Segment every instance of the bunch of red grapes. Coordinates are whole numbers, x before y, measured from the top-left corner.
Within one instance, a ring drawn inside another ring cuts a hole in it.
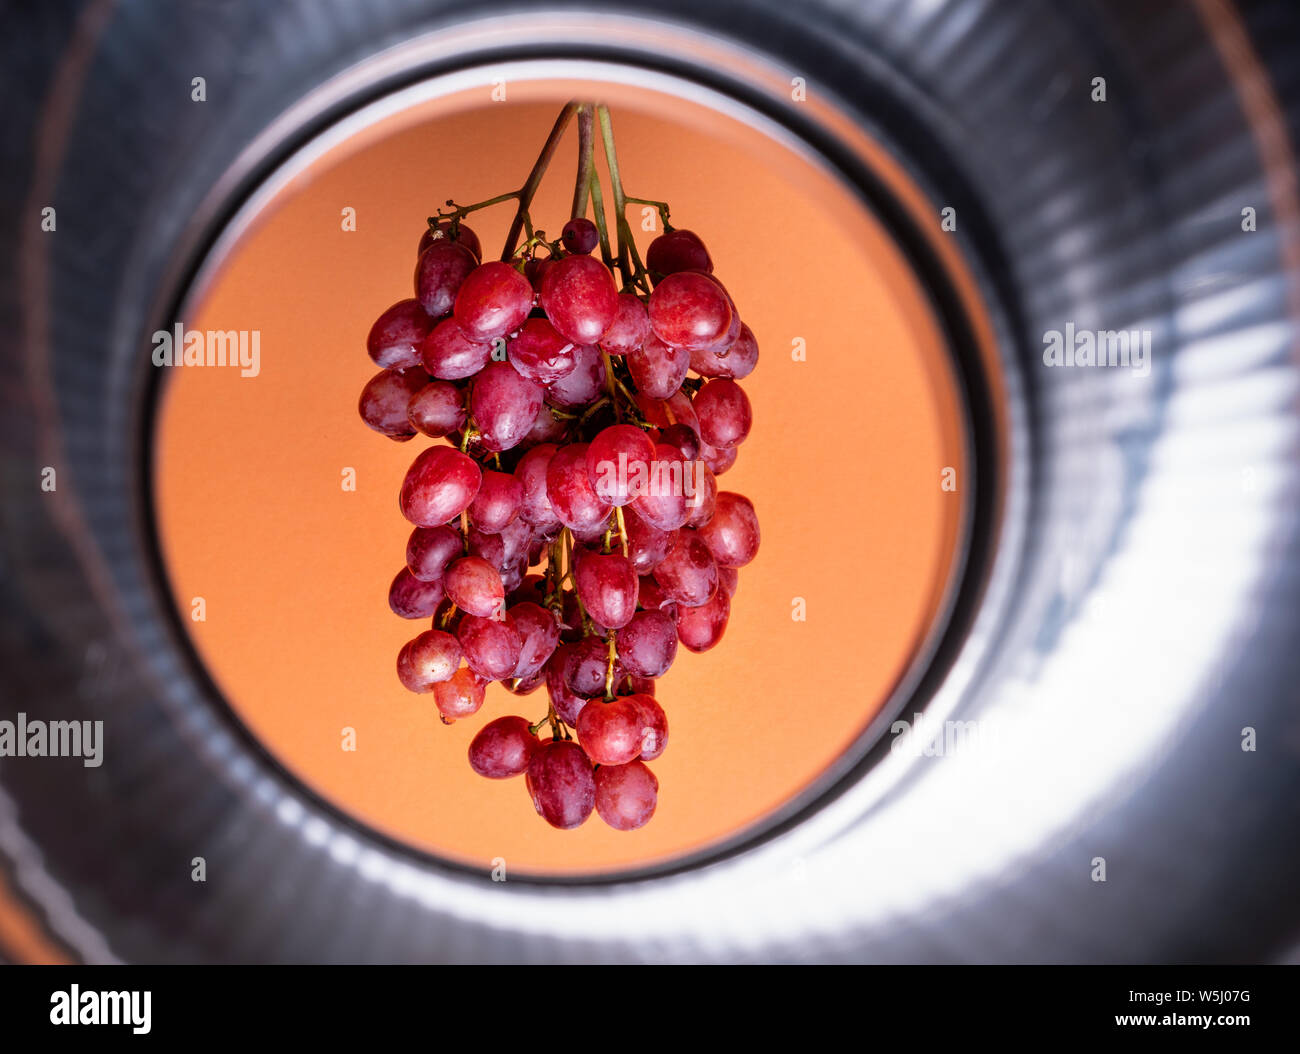
[[[726,626],[740,568],[756,557],[760,529],[750,500],[716,486],[751,429],[751,405],[737,381],[754,370],[759,352],[698,235],[670,228],[651,243],[633,282],[622,258],[620,292],[599,230],[585,217],[571,220],[556,243],[537,233],[506,260],[482,262],[480,242],[459,211],[433,219],[420,240],[414,294],[384,311],[368,334],[368,354],[383,369],[365,385],[358,409],[370,428],[401,442],[420,434],[448,442],[430,445],[415,458],[401,486],[400,510],[415,526],[388,598],[395,614],[433,623],[400,650],[397,676],[411,692],[430,693],[445,723],[476,714],[491,680],[522,697],[545,685],[550,706],[540,721],[505,715],[486,724],[469,745],[469,765],[486,778],[523,776],[538,814],[559,829],[577,828],[595,811],[615,830],[639,829],[657,808],[658,781],[647,765],[667,747],[668,723],[654,689],[681,646],[698,653],[717,645]]]

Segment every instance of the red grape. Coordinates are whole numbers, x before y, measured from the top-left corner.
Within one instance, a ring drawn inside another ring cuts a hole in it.
[[[429,447],[418,456],[407,473],[402,485],[400,503],[403,515],[418,526],[434,527],[444,524],[467,509],[477,494],[481,483],[481,470],[478,464],[465,454],[446,446]]]
[[[692,369],[701,376],[740,379],[749,375],[757,365],[759,353],[758,345],[750,328],[741,322],[739,336],[723,350],[702,349],[690,352],[690,364]]]
[[[434,380],[419,390],[410,400],[407,410],[409,422],[416,430],[430,437],[441,438],[463,427],[466,419],[463,394],[457,386],[448,381]]]
[[[713,272],[712,261],[701,239],[692,230],[678,229],[660,235],[651,242],[646,252],[646,265],[649,270],[664,276],[683,271],[696,271]]]
[[[469,747],[468,756],[471,767],[478,775],[493,779],[505,779],[523,774],[541,744],[530,728],[529,722],[521,716],[506,716],[491,721],[476,734]]]
[[[590,254],[599,243],[599,231],[595,224],[590,220],[584,217],[575,217],[566,223],[562,230],[561,239],[569,252],[577,254]]]
[[[678,272],[665,277],[655,288],[649,299],[648,312],[652,330],[665,344],[688,350],[707,347],[726,335],[731,324],[732,314],[727,295],[717,282],[703,274],[692,272]]]
[[[536,603],[526,601],[515,604],[508,609],[508,614],[521,638],[521,652],[513,674],[516,678],[529,678],[541,671],[559,644],[560,638],[560,627],[556,616],[549,610]]]
[[[589,530],[606,522],[612,507],[600,499],[591,483],[587,470],[588,444],[580,443],[563,446],[552,457],[547,467],[546,482],[547,496],[558,521],[575,530]]]
[[[641,720],[641,745],[640,760],[645,761],[654,760],[663,754],[668,744],[668,724],[666,714],[653,695],[654,680],[650,679],[642,679],[649,690],[639,686],[634,694],[628,697],[636,702]]]
[[[453,561],[448,567],[443,580],[444,588],[449,599],[460,609],[474,615],[485,618],[493,616],[504,610],[503,606],[505,591],[499,572],[492,564],[478,556],[466,556]]]
[[[675,536],[674,531],[661,529],[651,524],[637,513],[634,508],[630,507],[624,511],[625,525],[625,532],[628,548],[628,555],[634,569],[639,576],[650,573],[666,555]]]
[[[674,620],[662,611],[639,611],[616,635],[617,653],[624,669],[635,675],[650,678],[660,677],[669,669],[675,657],[677,648],[677,632]]]
[[[635,612],[638,592],[638,577],[629,559],[620,554],[582,554],[577,563],[575,577],[575,586],[590,618],[600,627],[617,629],[627,624]]]
[[[419,256],[414,275],[415,296],[427,314],[433,317],[440,317],[449,313],[465,280],[477,266],[477,261],[472,252],[463,245],[438,238]]]
[[[687,350],[670,346],[652,332],[640,348],[633,348],[626,353],[625,359],[637,391],[652,399],[665,400],[679,390],[690,366],[690,355]]]
[[[507,342],[508,360],[520,375],[540,385],[550,384],[566,376],[576,368],[575,344],[561,336],[546,319],[529,318],[517,334]]]
[[[368,426],[386,436],[402,442],[415,436],[415,429],[408,418],[407,411],[411,399],[429,380],[428,376],[417,367],[402,372],[385,370],[371,378],[363,388],[358,405],[359,414]]]
[[[499,452],[513,448],[527,435],[542,406],[543,391],[539,385],[523,377],[506,362],[493,362],[484,368],[475,379],[471,393],[470,411],[486,449]]]
[[[443,585],[438,581],[423,581],[414,576],[408,567],[404,566],[397,574],[389,589],[389,603],[391,610],[402,618],[411,619],[427,618],[433,615],[444,596]]]
[[[724,634],[730,612],[730,597],[725,589],[719,588],[710,599],[700,606],[681,608],[677,623],[678,637],[684,647],[693,652],[703,652],[715,646]]]
[[[587,450],[587,472],[597,495],[602,500],[616,506],[624,506],[649,486],[650,464],[656,455],[655,445],[639,427],[626,424],[617,424],[604,429],[593,438]]]
[[[502,621],[467,614],[461,619],[456,634],[467,665],[484,680],[501,680],[513,676],[520,657],[522,646],[521,638],[508,616]]]
[[[595,809],[603,821],[613,829],[623,831],[635,830],[645,825],[653,817],[657,804],[658,780],[643,762],[635,760],[619,766],[603,765],[596,769],[594,774],[595,792]]]
[[[704,604],[717,590],[718,577],[716,564],[707,546],[694,530],[681,530],[667,555],[654,571],[653,577],[670,599],[687,608]]]
[[[554,328],[567,339],[578,345],[593,345],[599,341],[613,322],[618,310],[618,292],[613,277],[601,261],[585,255],[571,255],[552,263],[543,274],[539,302]]]
[[[740,385],[728,378],[719,378],[706,382],[694,397],[694,407],[699,418],[701,439],[712,446],[725,449],[737,446],[747,437],[752,423],[752,412],[749,401]]]
[[[462,541],[458,532],[449,526],[442,525],[434,527],[416,527],[409,537],[406,550],[407,564],[415,577],[423,581],[441,581],[449,561],[462,553]]]
[[[751,501],[742,495],[732,492],[718,492],[713,517],[698,529],[699,536],[703,539],[719,566],[738,568],[746,565],[756,556],[760,541],[759,523]]]
[[[698,460],[690,463],[687,477],[692,485],[692,493],[687,502],[688,517],[685,526],[697,528],[707,523],[713,516],[716,504],[717,484],[715,476],[705,462]]]
[[[434,690],[436,684],[446,681],[453,676],[461,660],[461,653],[458,641],[449,633],[439,630],[428,630],[405,644],[399,653],[397,664],[398,677],[404,687],[413,692],[426,693]]]
[[[499,533],[519,515],[523,497],[523,486],[512,474],[488,470],[482,473],[482,482],[478,493],[468,510],[470,522],[481,532],[491,534]]]
[[[599,348],[591,345],[576,346],[573,352],[576,364],[573,371],[547,386],[546,398],[549,403],[562,409],[584,407],[602,395],[606,389],[607,375],[603,359]]]
[[[585,822],[595,808],[595,785],[591,762],[581,747],[575,742],[550,740],[543,743],[530,760],[526,772],[526,785],[536,811],[552,826],[562,829],[573,829]]]
[[[427,227],[421,237],[418,248],[417,257],[437,240],[450,238],[451,220],[444,220],[437,223],[435,227]],[[472,253],[477,261],[482,261],[482,250],[480,240],[474,231],[462,222],[458,224],[457,237],[451,240],[462,245]]]
[[[618,293],[617,310],[613,321],[599,342],[601,347],[611,355],[622,355],[642,345],[650,333],[649,318],[645,307],[634,294],[626,292]]]
[[[521,485],[521,497],[520,516],[529,524],[542,530],[550,530],[559,526],[560,522],[553,509],[547,491],[547,478],[549,466],[558,448],[553,444],[547,443],[534,447],[525,453],[514,470],[514,475]]]
[[[567,682],[566,670],[574,651],[575,645],[571,643],[560,643],[545,666],[548,695],[561,721],[571,726],[575,725],[578,717],[588,701],[586,697],[577,694],[569,686]]]
[[[453,319],[446,319],[435,326],[421,346],[421,356],[425,370],[433,377],[444,380],[458,380],[473,376],[485,367],[491,359],[492,349],[490,343],[474,342],[467,338]]]
[[[432,328],[433,321],[414,298],[399,301],[384,311],[374,323],[367,337],[367,351],[373,361],[384,369],[404,369],[421,364],[420,347]]]
[[[454,316],[457,324],[470,341],[489,342],[513,332],[525,321],[532,306],[534,295],[530,282],[509,263],[494,261],[478,266],[464,281],[455,299]]]
[[[486,682],[467,667],[460,667],[447,680],[438,682],[434,686],[435,703],[442,716],[449,721],[470,716],[479,710],[484,702]]]
[[[576,729],[579,743],[592,761],[600,765],[623,765],[640,755],[642,736],[642,715],[635,696],[627,696],[608,701],[594,699],[585,706],[578,718]]]

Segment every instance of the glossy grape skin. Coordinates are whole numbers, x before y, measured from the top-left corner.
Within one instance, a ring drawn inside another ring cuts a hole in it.
[[[621,831],[629,831],[641,828],[652,818],[657,806],[658,780],[643,762],[635,760],[620,766],[604,765],[595,770],[595,809],[603,821],[611,828]]]
[[[608,520],[612,507],[599,498],[591,484],[586,465],[588,445],[580,443],[563,446],[552,456],[547,468],[546,484],[547,496],[558,521],[574,530],[591,530]]]
[[[519,678],[529,678],[541,671],[560,643],[560,626],[554,614],[537,603],[525,601],[512,604],[507,613],[521,639],[521,652],[512,676]]]
[[[415,430],[407,415],[410,400],[430,380],[423,370],[412,368],[403,372],[385,370],[372,377],[363,388],[358,404],[358,411],[364,422],[375,431],[397,441],[407,441],[415,435]]]
[[[707,546],[694,530],[681,530],[665,559],[655,569],[653,577],[669,598],[685,608],[702,605],[717,592],[718,577],[716,564]]]
[[[423,694],[434,690],[435,685],[452,677],[461,661],[460,644],[452,634],[439,630],[430,630],[422,633],[404,645],[398,655],[397,668],[399,681],[410,691]]]
[[[590,698],[604,693],[608,668],[608,647],[606,641],[596,636],[590,636],[579,639],[567,652],[563,672],[565,683],[573,693],[584,698]],[[617,678],[621,666],[616,661],[615,672]]]
[[[628,555],[634,570],[639,576],[650,573],[666,555],[673,542],[674,534],[673,530],[663,530],[651,524],[640,516],[632,507],[624,510],[624,526],[628,549]]]
[[[523,717],[512,715],[495,719],[484,726],[471,741],[468,751],[468,760],[473,771],[484,778],[504,779],[522,775],[526,770],[533,756],[542,745],[530,729],[529,722]]]
[[[690,352],[690,364],[692,370],[704,377],[740,379],[752,373],[758,362],[759,351],[756,339],[748,326],[742,322],[737,338],[724,349],[719,351],[704,349]]]
[[[670,667],[675,657],[678,643],[675,621],[663,611],[639,611],[616,635],[616,646],[619,659],[624,669],[634,675],[653,679],[662,676]]]
[[[470,274],[477,266],[477,261],[472,252],[463,245],[438,238],[419,256],[414,275],[415,298],[429,316],[437,318],[448,314],[452,309],[460,289]]]
[[[482,473],[481,487],[468,510],[469,521],[480,531],[489,534],[498,534],[519,516],[523,495],[523,487],[512,474],[485,469]]]
[[[492,362],[482,370],[474,380],[470,400],[470,413],[480,432],[483,445],[487,450],[501,452],[517,446],[530,430],[542,406],[543,391],[541,386],[523,377],[507,362]]]
[[[433,615],[444,596],[443,585],[438,581],[423,581],[415,577],[408,567],[403,566],[390,585],[389,596],[390,609],[400,617],[408,619],[424,619]]]
[[[498,533],[489,534],[471,526],[467,536],[468,554],[481,559],[500,573],[507,563],[504,538]]]
[[[689,350],[707,347],[717,342],[727,334],[732,322],[732,313],[725,291],[708,276],[694,272],[678,272],[664,278],[655,288],[649,299],[648,312],[652,330],[666,345]]]
[[[750,563],[757,554],[760,542],[759,524],[752,502],[738,493],[724,491],[717,494],[714,514],[708,523],[698,529],[699,536],[703,539],[719,566],[738,568]]]
[[[547,269],[554,263],[550,258],[535,257],[526,261],[524,269],[524,273],[535,293],[540,293],[541,283]]]
[[[607,374],[599,347],[582,345],[574,348],[575,368],[564,377],[546,386],[546,402],[561,409],[573,409],[585,407],[605,393]]]
[[[635,696],[627,696],[608,701],[594,699],[584,707],[578,718],[576,729],[579,743],[592,762],[601,765],[622,765],[637,758],[641,751],[643,718]]]
[[[638,602],[643,609],[651,611],[662,611],[667,614],[675,621],[678,615],[679,607],[677,603],[669,597],[654,579],[652,575],[641,577]]]
[[[417,253],[417,258],[437,240],[450,239],[451,220],[444,220],[437,223],[436,231],[440,233],[435,234],[435,228],[426,227],[419,242]],[[467,248],[473,255],[477,261],[482,261],[482,249],[480,240],[475,232],[463,222],[458,225],[457,236],[453,241]]]
[[[533,304],[534,292],[528,280],[507,262],[493,261],[479,266],[465,279],[455,299],[454,316],[456,323],[469,340],[489,343],[518,329],[528,316]]]
[[[588,615],[597,626],[607,629],[616,629],[626,625],[635,613],[638,589],[638,577],[629,559],[619,554],[583,554],[577,562],[575,577],[576,588]]]
[[[448,598],[460,609],[483,618],[493,617],[503,610],[505,590],[499,572],[491,563],[478,556],[466,556],[453,561],[448,567],[442,582]]]
[[[579,745],[571,741],[548,740],[535,752],[526,770],[526,785],[535,809],[549,824],[560,829],[573,829],[585,822],[595,808],[595,785],[591,761]]]
[[[655,456],[650,468],[650,486],[631,503],[631,509],[649,524],[663,531],[672,531],[686,524],[689,514],[688,491],[692,491],[696,485],[693,463],[685,461],[677,448],[661,443],[654,446]]]
[[[433,320],[423,309],[418,300],[412,298],[399,301],[384,311],[372,325],[367,338],[367,352],[376,365],[385,369],[406,369],[421,364],[420,348],[433,326]]]
[[[527,523],[544,530],[549,530],[559,526],[560,522],[554,511],[547,493],[547,476],[550,463],[559,448],[553,444],[547,443],[532,448],[525,453],[514,470],[514,475],[521,485],[521,498],[520,515]]]
[[[570,253],[581,254],[589,254],[599,245],[599,231],[595,224],[590,220],[584,217],[575,217],[567,222],[564,226],[561,233],[561,240]]]
[[[691,464],[690,478],[693,485],[693,494],[688,498],[686,527],[698,528],[709,522],[714,514],[716,504],[717,486],[716,477],[704,462],[697,460]]]
[[[547,662],[545,668],[548,696],[560,720],[572,727],[575,723],[589,699],[574,692],[567,683],[566,670],[573,655],[575,643],[564,642],[560,644]]]
[[[456,634],[466,663],[475,673],[486,680],[500,680],[513,676],[521,654],[523,641],[509,617],[502,621],[466,614],[459,623]]]
[[[463,427],[467,418],[462,391],[455,385],[446,381],[434,380],[424,386],[409,400],[407,412],[409,422],[420,433],[433,438],[441,438]]]
[[[719,587],[725,590],[732,599],[734,599],[738,590],[738,569],[731,567],[719,566]]]
[[[650,271],[664,276],[683,271],[701,271],[711,273],[713,269],[711,257],[699,236],[690,230],[678,229],[663,234],[653,240],[647,248],[645,263]]]
[[[430,447],[417,456],[403,481],[400,500],[403,515],[418,526],[433,527],[445,524],[470,506],[481,486],[481,468],[470,457],[447,446],[439,445]]]
[[[686,462],[692,462],[699,457],[700,444],[696,432],[685,424],[675,424],[660,430],[655,443],[674,447]]]
[[[718,378],[705,383],[697,393],[693,402],[700,424],[700,438],[711,446],[727,449],[737,446],[748,436],[752,423],[752,411],[748,398],[739,384],[729,378]]]
[[[687,350],[670,346],[651,333],[640,348],[631,349],[624,355],[637,392],[656,400],[666,400],[679,390],[690,366],[690,354]]]
[[[641,347],[650,332],[649,318],[645,307],[639,299],[631,293],[621,291],[618,295],[616,313],[613,321],[602,337],[599,343],[602,348],[611,355],[623,355],[635,348]]]
[[[544,668],[525,678],[510,678],[502,682],[504,687],[513,694],[522,696],[533,693],[546,682],[546,674]]]
[[[596,493],[600,499],[614,506],[626,506],[648,484],[650,465],[656,454],[654,444],[640,428],[627,424],[616,424],[602,430],[592,439],[587,452],[587,473]]]
[[[702,605],[695,607],[687,607],[680,610],[677,625],[678,637],[683,646],[695,653],[707,651],[719,642],[726,628],[730,612],[730,597],[725,588],[718,588],[712,597]]]
[[[564,440],[568,434],[569,423],[556,415],[549,405],[544,405],[538,414],[533,426],[521,444],[525,448],[547,443],[557,443]]]
[[[601,261],[585,255],[571,255],[552,263],[543,274],[539,302],[556,331],[577,345],[593,345],[598,343],[613,322],[618,310],[618,291],[612,275]]]
[[[434,685],[435,704],[443,717],[449,721],[471,716],[479,710],[484,703],[486,683],[467,667],[461,667],[448,679]]]
[[[534,536],[533,527],[517,516],[496,533],[503,543],[502,567],[519,561],[530,562],[530,553]]]
[[[490,343],[476,342],[468,340],[453,319],[446,319],[436,325],[421,346],[421,357],[424,368],[432,377],[447,381],[464,379],[475,375],[491,361],[492,348]]]
[[[642,394],[637,395],[638,407],[646,422],[662,430],[675,426],[685,426],[693,433],[698,434],[698,420],[691,399],[684,391],[674,390],[666,399],[658,399]]]
[[[462,554],[462,543],[459,533],[449,526],[441,525],[434,527],[415,527],[408,539],[406,553],[407,565],[415,577],[426,582],[441,582],[449,561]]]
[[[635,694],[628,697],[636,702],[641,722],[641,743],[640,760],[645,761],[655,760],[663,754],[668,744],[668,724],[666,714],[653,695],[654,680],[635,677],[634,682],[640,681],[651,690],[645,690],[644,686],[639,686]]]
[[[560,335],[548,320],[539,318],[528,318],[518,333],[507,342],[508,361],[521,376],[540,385],[548,385],[565,377],[577,367],[576,344]]]
[[[734,466],[738,456],[738,447],[733,447],[729,449],[720,449],[702,441],[699,445],[699,455],[704,461],[714,476],[720,475]]]

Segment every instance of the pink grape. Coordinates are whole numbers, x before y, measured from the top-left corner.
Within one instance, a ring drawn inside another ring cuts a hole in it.
[[[389,589],[389,603],[391,610],[402,618],[411,619],[429,618],[433,615],[444,596],[443,585],[438,581],[423,581],[415,577],[408,567],[404,566],[397,574]]]
[[[626,625],[635,613],[638,588],[638,577],[629,559],[619,554],[599,554],[589,553],[581,556],[577,563],[575,577],[576,588],[590,618],[601,628],[615,629]]]
[[[635,675],[650,678],[660,677],[669,669],[675,657],[677,648],[677,632],[674,620],[662,611],[640,611],[623,627],[616,632],[617,653],[624,669]]]
[[[530,728],[529,722],[521,716],[505,716],[489,722],[475,735],[468,748],[468,757],[471,767],[478,775],[493,779],[504,779],[522,775],[541,744]]]
[[[640,428],[627,424],[616,424],[604,429],[593,438],[587,450],[587,473],[596,493],[601,500],[616,506],[626,506],[646,485],[649,478],[650,464],[656,455],[655,446]]]
[[[618,309],[618,292],[613,277],[601,261],[585,255],[571,255],[552,263],[543,274],[539,302],[554,328],[567,339],[578,345],[594,345],[601,339],[614,320]]]
[[[484,680],[501,680],[513,676],[521,654],[522,642],[520,635],[508,616],[503,622],[468,614],[461,619],[456,634],[467,665]]]
[[[488,342],[503,337],[519,328],[527,317],[533,303],[534,293],[528,280],[508,263],[493,261],[481,265],[471,272],[460,287],[455,299],[454,318],[469,341]]]
[[[620,766],[601,766],[594,771],[595,807],[598,814],[609,827],[621,831],[629,831],[641,828],[653,817],[657,806],[658,780],[643,762],[635,760]]]
[[[470,341],[464,334],[453,319],[446,319],[435,326],[421,345],[421,356],[424,367],[430,376],[443,380],[461,380],[475,375],[491,361],[492,346],[488,343]]]
[[[730,612],[730,596],[724,588],[719,588],[710,599],[700,606],[681,609],[677,623],[677,630],[680,643],[690,651],[699,653],[708,650],[717,644],[725,631]]]
[[[479,710],[484,703],[486,682],[467,667],[461,667],[447,679],[434,685],[435,704],[443,717],[449,721],[471,716]]]
[[[428,375],[416,367],[402,372],[385,370],[371,378],[363,388],[358,405],[359,414],[369,427],[392,439],[404,441],[415,436],[415,430],[406,413],[411,399],[429,380]]]
[[[420,348],[433,326],[433,320],[423,309],[418,300],[412,298],[399,301],[384,311],[374,323],[367,337],[367,352],[376,365],[386,369],[404,369],[421,364]]]
[[[418,526],[435,527],[446,523],[468,508],[477,494],[481,483],[481,470],[477,463],[465,454],[446,446],[440,445],[428,448],[418,456],[408,471],[402,484],[400,502],[403,515]]]
[[[742,495],[732,492],[718,492],[713,517],[697,530],[720,567],[740,568],[752,561],[758,552],[760,541],[759,524],[752,502]]]
[[[641,751],[643,716],[634,695],[608,701],[594,699],[585,706],[579,716],[576,727],[579,743],[592,762],[601,765],[622,765],[636,758]]]
[[[485,618],[493,616],[503,609],[505,590],[498,570],[489,562],[478,556],[466,556],[453,561],[448,567],[443,580],[447,596],[460,609],[474,615]]]
[[[708,347],[727,334],[732,320],[732,314],[725,291],[708,276],[694,272],[677,272],[666,277],[656,286],[649,299],[648,312],[652,330],[663,342],[677,348],[691,349]]]
[[[664,276],[683,271],[696,271],[713,272],[713,263],[700,237],[690,230],[678,229],[663,234],[653,240],[647,249],[646,264],[649,270]]]
[[[420,255],[414,273],[415,297],[429,316],[438,317],[448,314],[452,309],[460,289],[470,274],[477,266],[477,261],[472,252],[461,244],[438,238]]]
[[[434,380],[424,386],[411,398],[407,408],[408,421],[417,431],[434,438],[441,438],[463,427],[467,417],[462,392],[457,386],[447,381]]]
[[[705,383],[693,400],[695,410],[699,418],[701,439],[712,446],[727,449],[739,445],[748,435],[752,422],[752,410],[748,399],[740,385],[728,378],[718,378]]]
[[[441,582],[447,565],[453,558],[462,555],[462,541],[458,532],[449,526],[442,525],[434,527],[416,527],[409,537],[406,551],[407,565],[415,577],[425,582]]]
[[[515,336],[507,342],[508,360],[520,375],[539,385],[548,385],[565,377],[577,367],[576,345],[560,335],[547,319],[529,318]]]
[[[526,786],[536,811],[551,825],[560,829],[573,829],[585,822],[595,808],[595,785],[591,761],[579,745],[571,741],[548,740],[533,754],[526,771]]]
[[[422,633],[402,647],[397,660],[397,671],[400,682],[410,691],[423,694],[435,690],[435,685],[452,678],[461,660],[460,646],[456,638],[449,633],[439,630],[430,630]]]
[[[718,577],[716,564],[707,546],[694,530],[682,530],[665,558],[654,571],[654,578],[670,599],[687,608],[703,604],[717,592]]]

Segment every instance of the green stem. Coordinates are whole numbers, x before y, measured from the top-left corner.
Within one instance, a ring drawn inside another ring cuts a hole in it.
[[[571,218],[585,217],[592,178],[594,173],[594,118],[590,104],[581,104],[578,110],[579,159],[571,213]]]
[[[579,103],[571,102],[565,106],[559,115],[524,185],[518,193],[518,206],[500,259],[507,261],[512,257],[519,235],[523,227],[527,211],[560,142],[567,125],[578,110]]]
[[[610,246],[606,217],[598,175],[593,165],[590,184],[590,189],[594,218],[599,233],[602,258],[606,267],[613,271],[613,259]]]
[[[608,107],[601,104],[598,108],[598,116],[611,184],[617,236],[617,257],[625,288],[632,285],[634,281],[630,255],[627,243],[630,238],[625,216],[626,202],[623,189]]]

